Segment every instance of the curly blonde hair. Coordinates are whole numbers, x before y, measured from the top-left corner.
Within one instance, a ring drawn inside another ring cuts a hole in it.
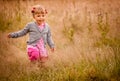
[[[33,5],[31,12],[33,16],[36,14],[47,14],[48,12],[47,11],[43,6],[39,5],[35,5],[34,7]]]

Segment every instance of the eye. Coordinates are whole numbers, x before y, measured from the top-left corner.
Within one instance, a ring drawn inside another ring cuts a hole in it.
[[[43,18],[45,15],[42,15]]]
[[[40,17],[40,15],[36,16],[39,17]]]

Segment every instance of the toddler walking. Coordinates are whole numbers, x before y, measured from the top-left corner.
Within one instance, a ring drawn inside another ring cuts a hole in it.
[[[45,18],[47,13],[47,11],[43,6],[39,5],[35,5],[35,7],[34,5],[31,11],[33,17],[35,21],[28,23],[25,27],[25,28],[17,32],[12,33],[8,34],[8,37],[11,38],[16,38],[26,35],[28,32],[29,34],[29,40],[27,42],[27,51],[29,58],[30,61],[33,62],[39,61],[43,63],[45,62],[45,61],[48,57],[48,55],[46,49],[46,43],[47,45],[47,42],[50,47],[52,52],[54,52],[54,43],[51,36],[51,33],[49,25],[45,22]]]

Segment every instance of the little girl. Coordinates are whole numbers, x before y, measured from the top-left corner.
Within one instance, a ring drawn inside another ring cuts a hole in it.
[[[29,40],[27,42],[27,51],[29,58],[30,61],[33,62],[40,60],[42,62],[44,62],[48,57],[48,55],[46,49],[46,44],[47,42],[50,47],[52,52],[54,52],[54,43],[51,36],[51,33],[49,25],[45,22],[45,17],[47,13],[47,10],[43,7],[40,5],[36,5],[32,8],[31,12],[35,21],[28,23],[25,27],[25,28],[20,31],[8,34],[8,37],[11,38],[15,38],[23,36],[27,34],[28,32],[29,34]]]

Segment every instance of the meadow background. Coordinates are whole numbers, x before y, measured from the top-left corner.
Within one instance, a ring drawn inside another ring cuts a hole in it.
[[[0,0],[0,81],[120,81],[120,0]],[[48,11],[47,19],[46,20],[51,27],[52,35],[55,42],[55,52],[53,53],[50,52],[49,47],[47,47],[49,54],[49,59],[46,63],[47,68],[41,68],[38,70],[29,66],[29,62],[26,51],[26,42],[28,38],[28,35],[15,39],[8,39],[7,36],[8,33],[13,32],[20,30],[25,27],[26,23],[33,21],[32,15],[30,13],[32,6],[38,4],[42,4]]]

